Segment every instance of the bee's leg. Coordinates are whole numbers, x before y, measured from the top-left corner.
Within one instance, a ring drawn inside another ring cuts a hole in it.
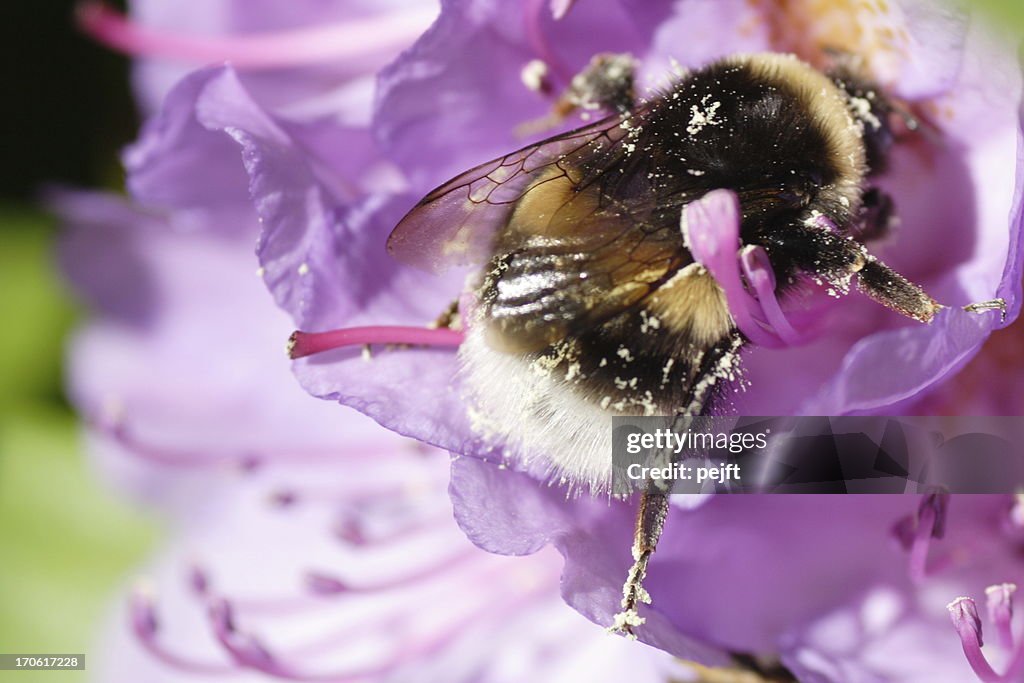
[[[921,287],[907,279],[869,254],[863,266],[857,273],[857,285],[859,290],[871,298],[896,312],[920,322],[930,322],[934,316],[943,306],[930,297]]]
[[[428,326],[435,329],[457,329],[460,327],[459,304],[459,300],[455,299],[449,305],[438,317],[438,318]]]
[[[935,314],[945,306],[935,301],[918,285],[912,282],[869,254],[864,265],[857,273],[857,288],[871,298],[896,312],[920,322],[929,323]],[[979,313],[994,310],[999,310],[1004,321],[1008,304],[1002,298],[968,304],[962,307],[964,311]]]
[[[871,298],[894,311],[917,321],[929,323],[944,306],[936,301],[921,288],[870,254],[864,246],[828,228],[799,224],[764,235],[762,239],[773,265],[784,264],[784,268],[796,267],[814,276],[823,278],[837,290],[844,292],[855,277],[857,289]],[[1001,310],[1005,316],[1006,302],[997,299],[963,306],[964,310],[981,313],[990,310]]]
[[[616,111],[623,113],[633,108],[635,101],[635,74],[637,63],[635,58],[627,53],[600,53],[595,55],[584,69],[572,79],[570,86],[560,99],[571,106],[570,112],[575,109]]]
[[[868,254],[866,263],[858,274],[858,288],[872,298],[895,311],[919,321],[928,322],[942,306],[929,297],[921,288]],[[864,201],[855,235],[860,242],[884,238],[889,232],[895,220],[892,198],[875,187],[865,192]],[[992,310],[999,310],[1004,321],[1007,309],[1006,300],[995,299],[962,306],[964,311],[982,313]]]
[[[634,107],[636,98],[635,87],[635,74],[637,62],[633,56],[627,53],[601,53],[594,56],[585,68],[574,76],[570,84],[555,101],[549,114],[538,119],[525,122],[517,127],[516,131],[519,136],[531,135],[556,126],[576,111],[582,110],[584,119],[592,112],[616,112],[624,114]],[[546,91],[541,85],[543,79],[524,71],[523,78],[531,89]],[[529,86],[530,82],[537,82],[537,87]],[[542,72],[545,66],[540,63]]]
[[[802,223],[777,230],[764,236],[764,245],[774,266],[780,263],[791,272],[793,267],[826,281],[834,294],[846,293],[853,279],[859,290],[881,304],[903,315],[922,322],[930,322],[941,306],[921,288],[884,264],[868,252],[864,246],[828,227],[810,225]]]
[[[639,616],[638,609],[640,603],[649,604],[652,600],[642,584],[647,572],[647,567],[651,557],[655,551],[663,530],[669,507],[668,493],[645,491],[641,497],[637,514],[632,553],[634,561],[623,587],[622,611],[616,614],[609,631],[623,634],[631,638],[635,638],[633,628],[644,623],[644,619]]]

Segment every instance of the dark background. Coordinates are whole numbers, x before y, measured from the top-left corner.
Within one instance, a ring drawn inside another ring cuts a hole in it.
[[[129,85],[129,61],[94,44],[74,27],[74,0],[3,0],[0,5],[0,43],[3,47],[2,72],[2,152],[0,170],[0,201],[6,205],[35,203],[40,187],[47,183],[117,188],[121,181],[117,151],[134,137],[137,123]],[[108,3],[123,10],[124,2]]]

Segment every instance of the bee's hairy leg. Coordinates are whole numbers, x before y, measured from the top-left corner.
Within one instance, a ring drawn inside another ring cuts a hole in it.
[[[865,264],[858,274],[858,287],[869,296],[895,311],[919,321],[928,322],[942,306],[925,293],[923,289],[876,259],[867,254]],[[871,188],[864,194],[864,201],[854,233],[858,241],[870,241],[885,238],[895,223],[895,219],[892,199],[878,188]],[[1005,321],[1007,304],[1002,298],[968,304],[962,307],[965,311],[979,313],[996,310],[1000,311],[1001,321]]]
[[[854,279],[859,290],[879,303],[902,315],[921,322],[930,322],[942,307],[918,285],[909,280],[870,254],[865,247],[855,240],[840,234],[830,227],[799,224],[765,234],[763,243],[772,258],[790,263],[810,275],[824,279],[836,290],[845,292]]]
[[[767,248],[784,251],[788,258],[805,271],[823,278],[844,291],[848,280],[855,279],[857,288],[864,294],[895,312],[920,322],[929,323],[944,306],[931,297],[924,289],[888,266],[867,251],[865,247],[854,240],[842,236],[828,229],[805,226],[790,226],[786,231],[767,236]],[[1004,320],[1007,306],[1005,300],[995,299],[963,306],[964,311],[980,313],[999,309]]]
[[[920,287],[872,256],[868,256],[864,265],[857,274],[857,288],[871,298],[896,312],[920,322],[930,322],[943,306],[937,302]]]
[[[656,549],[663,530],[669,507],[668,493],[645,491],[641,496],[637,514],[632,553],[634,562],[629,571],[623,587],[622,611],[615,615],[613,624],[609,627],[609,631],[622,634],[630,638],[635,638],[633,628],[644,624],[644,619],[638,614],[638,608],[641,603],[650,604],[651,598],[642,584],[647,572],[648,563]]]

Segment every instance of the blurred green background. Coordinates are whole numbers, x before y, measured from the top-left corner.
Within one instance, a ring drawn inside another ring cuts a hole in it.
[[[127,61],[93,46],[76,32],[71,22],[73,1],[39,0],[35,2],[2,2],[0,19],[5,55],[0,61],[5,88],[0,185],[0,357],[0,652],[48,653],[92,651],[99,621],[110,613],[112,593],[128,578],[158,537],[157,525],[98,484],[82,454],[79,429],[62,392],[62,359],[66,336],[79,313],[55,271],[52,251],[57,226],[38,208],[37,195],[48,182],[87,187],[119,188],[122,181],[117,150],[133,137],[137,125],[129,91]],[[85,672],[0,672],[0,681],[57,681],[69,683],[85,680]]]
[[[5,326],[0,337],[0,652],[88,652],[96,636],[96,622],[108,613],[112,593],[127,579],[159,537],[156,523],[104,489],[92,475],[82,452],[78,427],[62,391],[62,358],[66,335],[80,314],[55,272],[52,254],[56,225],[37,207],[38,192],[50,182],[81,187],[119,189],[122,180],[117,151],[133,137],[138,124],[130,95],[128,61],[92,45],[73,29],[73,0],[0,3],[1,46],[7,53],[0,62],[6,96],[3,108],[3,162],[0,166],[0,318]],[[1024,28],[1024,0],[974,0],[995,15],[1001,25],[1017,30]],[[85,679],[80,672],[0,672],[0,680],[73,682]]]

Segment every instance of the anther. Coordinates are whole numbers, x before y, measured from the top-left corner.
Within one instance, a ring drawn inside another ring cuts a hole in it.
[[[210,583],[208,574],[201,566],[194,564],[187,569],[187,580],[190,588],[197,596],[204,596],[208,594],[210,589]]]
[[[140,583],[132,593],[129,599],[129,618],[132,631],[141,646],[156,659],[175,669],[189,673],[203,676],[224,675],[236,672],[236,668],[217,663],[197,661],[177,654],[168,650],[158,642],[159,623],[154,605],[152,588],[146,583]]]
[[[989,614],[996,620],[997,626],[1002,623],[1006,630],[1000,637],[1013,651],[1011,659],[1004,673],[1000,674],[995,671],[982,651],[983,645],[982,628],[975,601],[969,597],[960,597],[947,605],[953,625],[960,639],[963,652],[976,676],[984,683],[1007,683],[1018,680],[1017,676],[1024,661],[1024,641],[1015,647],[1009,629],[1009,620],[1012,615],[1010,599],[1016,587],[1011,584],[1004,584],[990,587],[986,592],[989,600]]]

